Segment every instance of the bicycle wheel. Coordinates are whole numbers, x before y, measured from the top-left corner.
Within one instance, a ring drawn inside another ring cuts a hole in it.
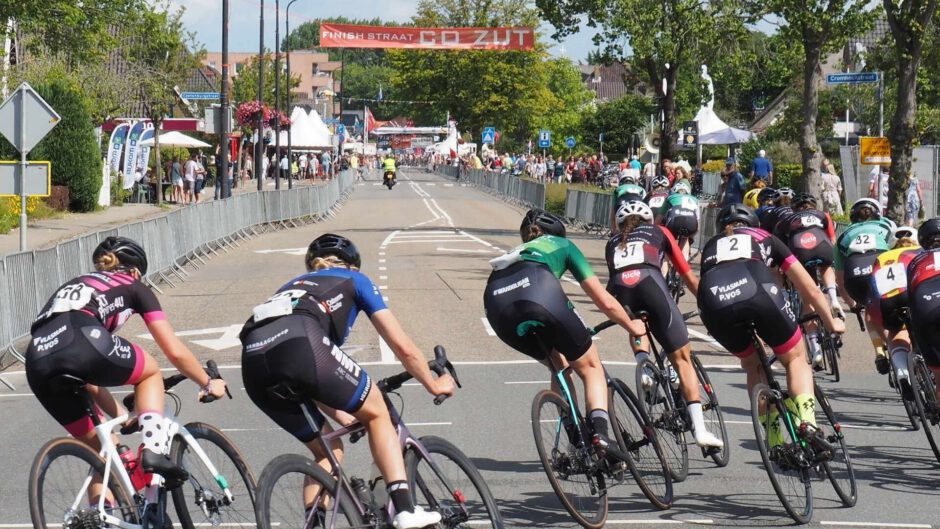
[[[721,449],[703,450],[703,454],[709,455],[718,467],[726,467],[730,460],[730,440],[728,436],[724,419],[714,387],[711,383],[707,373],[697,355],[691,354],[692,363],[697,375],[699,386],[699,392],[705,421],[712,433],[716,433],[725,446]]]
[[[172,491],[172,496],[180,524],[186,529],[206,525],[247,526],[255,524],[255,493],[256,483],[240,452],[224,434],[213,426],[198,422],[186,424],[185,429],[191,434],[216,470],[218,475],[213,473],[181,435],[175,436],[171,446],[170,458],[190,474],[186,483]],[[224,484],[230,497],[220,484]]]
[[[284,454],[273,459],[264,469],[258,481],[257,496],[257,523],[259,528],[264,529],[291,527],[308,527],[313,511],[307,512],[306,507],[325,507],[325,523],[322,527],[351,528],[364,526],[361,516],[349,494],[345,490],[338,494],[339,486],[337,480],[309,458],[295,454]],[[311,488],[309,496],[305,498],[305,483]],[[339,494],[339,502],[334,501]]]
[[[857,485],[851,460],[840,425],[825,394],[818,384],[814,384],[815,397],[818,404],[817,415],[818,426],[825,436],[825,440],[833,449],[833,458],[823,464],[824,469],[838,496],[846,507],[853,507],[857,501]]]
[[[533,402],[531,416],[534,437],[540,460],[552,487],[566,509],[578,523],[589,529],[598,529],[604,525],[608,511],[608,498],[604,476],[598,470],[587,450],[579,451],[577,445],[580,440],[574,439],[578,434],[573,423],[572,413],[567,403],[557,394],[546,389],[537,394]]]
[[[674,482],[684,481],[688,475],[689,465],[688,446],[685,435],[686,425],[681,414],[686,411],[677,409],[672,397],[672,391],[669,378],[663,374],[653,362],[647,360],[637,365],[636,372],[637,399],[644,411],[649,417],[660,439],[665,458]],[[644,388],[641,379],[644,369],[648,369],[653,375],[653,385],[648,389]]]
[[[927,438],[936,458],[940,462],[940,448],[938,444],[940,440],[940,408],[937,401],[935,392],[936,382],[933,373],[926,365],[923,358],[920,354],[915,354],[911,357],[910,364],[911,382],[916,404]]]
[[[446,529],[476,527],[501,529],[503,525],[496,503],[487,485],[469,458],[450,442],[434,436],[426,436],[419,439],[434,464],[417,448],[410,448],[405,456],[405,466],[409,487],[414,496],[415,504],[429,511],[437,510],[442,516],[441,526]]]
[[[648,417],[643,411],[632,391],[624,382],[618,379],[611,379],[609,383],[609,407],[612,427],[619,446],[620,450],[629,456],[628,464],[631,472],[644,494],[654,506],[660,509],[669,509],[673,501],[673,488],[672,477],[659,438]]]
[[[919,416],[915,401],[905,399],[901,391],[894,366],[892,361],[889,377],[889,382],[892,387],[894,387],[900,398],[913,431],[917,431],[920,430]]]
[[[85,444],[71,438],[59,438],[48,442],[40,449],[33,462],[29,477],[29,506],[32,525],[36,529],[71,527],[98,527],[97,497],[92,497],[87,493],[90,488],[83,490],[84,483],[91,473],[101,476],[104,472],[105,462]],[[109,513],[125,522],[139,523],[136,506],[120,482],[116,472],[112,471],[108,479],[108,488],[116,506]],[[71,509],[75,503],[80,509],[77,513]]]
[[[760,383],[753,388],[751,402],[752,420],[758,446],[765,469],[777,495],[788,514],[799,523],[806,523],[812,518],[813,502],[810,478],[803,451],[798,440],[793,438],[785,423],[784,414],[789,413],[775,391],[771,390],[766,384]],[[779,432],[780,440],[771,445],[767,431]],[[773,412],[777,412],[774,421],[770,420]]]
[[[833,377],[833,382],[839,382],[841,377],[839,366],[839,360],[840,352],[837,346],[837,339],[831,334],[827,332],[825,337],[821,343],[823,349],[826,372]]]

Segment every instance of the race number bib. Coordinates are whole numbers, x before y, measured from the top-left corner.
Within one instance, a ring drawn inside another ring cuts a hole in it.
[[[65,286],[55,294],[53,302],[47,314],[62,313],[81,309],[88,305],[95,291],[94,288],[82,283]]]
[[[294,301],[301,298],[306,295],[306,291],[297,289],[299,290],[286,290],[276,294],[270,298],[264,303],[253,308],[253,321],[258,322],[268,319],[291,314],[293,310]]]
[[[716,263],[741,259],[748,259],[752,258],[751,236],[742,234],[727,236],[722,238],[717,241],[716,256]]]
[[[658,196],[652,197],[650,199],[649,205],[651,209],[655,210],[661,207],[664,202],[666,197],[662,196]]]
[[[614,254],[614,265],[615,269],[621,269],[630,266],[645,263],[644,242],[629,242],[623,250],[617,249]]]
[[[849,245],[849,250],[854,253],[863,253],[877,248],[877,244],[876,237],[872,234],[860,234],[853,238]]]
[[[698,205],[696,201],[692,198],[687,196],[683,196],[680,203],[679,208],[685,209],[693,211],[697,211]]]
[[[880,294],[886,294],[892,291],[906,288],[907,284],[906,273],[904,264],[900,263],[895,263],[884,268],[877,270],[874,274],[876,288]]]

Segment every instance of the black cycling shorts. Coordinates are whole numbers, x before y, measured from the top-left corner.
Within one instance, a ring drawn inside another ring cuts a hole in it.
[[[280,317],[250,331],[243,337],[242,374],[246,392],[254,403],[276,423],[304,443],[315,439],[317,432],[310,427],[297,403],[277,397],[268,391],[274,385],[285,382],[302,391],[303,396],[339,410],[351,413],[358,411],[365,401],[372,387],[371,379],[363,369],[333,343],[317,321],[311,317],[297,314]],[[323,425],[323,416],[313,409],[317,430]]]
[[[570,361],[575,361],[588,351],[592,343],[590,333],[562,289],[560,282],[544,264],[523,261],[490,274],[484,295],[484,307],[487,319],[497,336],[505,343],[516,350],[541,362],[546,361],[552,349],[559,351]]]
[[[871,317],[874,321],[880,323],[882,328],[892,333],[896,333],[904,328],[905,323],[900,314],[900,310],[908,306],[908,292],[904,292],[890,297],[871,299],[867,306]]]
[[[722,262],[710,269],[702,276],[699,288],[698,303],[702,320],[711,335],[730,352],[741,358],[747,357],[754,352],[754,345],[748,326],[753,322],[758,336],[771,347],[777,355],[790,351],[802,338],[796,317],[783,290],[778,284],[771,270],[757,260]]]
[[[80,437],[93,430],[93,423],[87,413],[85,401],[73,393],[70,387],[57,382],[54,378],[59,375],[70,375],[81,379],[90,384],[106,387],[120,386],[139,382],[145,363],[145,354],[140,347],[120,337],[112,335],[96,318],[82,312],[72,311],[55,316],[35,330],[26,353],[25,369],[29,386],[46,410],[75,437]]]
[[[694,212],[679,208],[673,208],[668,211],[663,223],[666,228],[670,231],[677,240],[684,235],[692,239],[699,229],[698,219]]]
[[[919,284],[914,292],[910,294],[911,323],[914,330],[913,335],[917,346],[924,358],[927,365],[936,368],[940,368],[940,277],[934,277]]]
[[[881,251],[872,251],[864,253],[854,254],[847,257],[844,262],[844,282],[846,290],[854,301],[859,304],[866,305],[871,292],[870,283],[874,265]]]
[[[812,261],[816,262],[817,266],[828,267],[833,265],[833,246],[830,240],[825,236],[813,230],[807,230],[802,232],[793,234],[789,237],[789,248],[797,260],[804,265]]]
[[[618,272],[611,277],[608,290],[619,302],[633,314],[643,311],[648,313],[651,332],[667,354],[671,354],[689,343],[689,334],[681,313],[670,294],[664,278],[659,270],[649,267],[635,269]]]

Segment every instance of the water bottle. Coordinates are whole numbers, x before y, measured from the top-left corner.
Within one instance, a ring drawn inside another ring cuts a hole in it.
[[[145,487],[150,484],[152,478],[152,474],[145,473],[142,466],[139,464],[137,456],[128,446],[118,443],[117,450],[127,472],[136,491],[142,490]]]
[[[678,390],[679,386],[679,375],[676,369],[670,364],[667,367],[666,371],[671,385],[674,390]]]
[[[355,493],[364,507],[368,510],[374,510],[375,507],[372,493],[366,486],[365,481],[357,477],[351,477],[350,484]]]

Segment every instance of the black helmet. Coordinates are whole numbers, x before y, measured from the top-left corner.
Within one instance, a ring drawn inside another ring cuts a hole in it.
[[[723,230],[729,224],[736,222],[742,222],[751,227],[759,226],[759,220],[752,209],[742,204],[731,204],[722,208],[719,212],[716,221],[717,230]]]
[[[930,242],[940,235],[940,217],[934,217],[923,222],[918,229],[918,242],[921,247],[925,249],[931,249]]]
[[[566,237],[566,231],[562,220],[555,215],[546,211],[539,209],[531,209],[526,214],[520,226],[520,235],[525,243],[529,232],[529,227],[533,224],[538,225],[544,233],[560,237]]]
[[[793,199],[792,206],[794,208],[799,208],[808,205],[813,208],[817,208],[817,201],[816,197],[811,194],[807,193],[800,193]]]
[[[142,276],[146,275],[148,268],[148,262],[146,254],[144,250],[138,243],[131,239],[118,236],[109,236],[97,246],[93,252],[92,258],[95,262],[102,256],[108,253],[113,253],[118,259],[121,268],[129,269],[136,268]]]
[[[765,187],[760,190],[757,197],[758,203],[761,203],[769,201],[774,201],[779,198],[779,194],[777,190],[769,187]]]
[[[357,248],[354,243],[344,236],[328,233],[318,237],[312,241],[308,248],[305,262],[310,263],[314,258],[332,255],[338,257],[348,264],[357,268],[361,267],[361,257]]]

